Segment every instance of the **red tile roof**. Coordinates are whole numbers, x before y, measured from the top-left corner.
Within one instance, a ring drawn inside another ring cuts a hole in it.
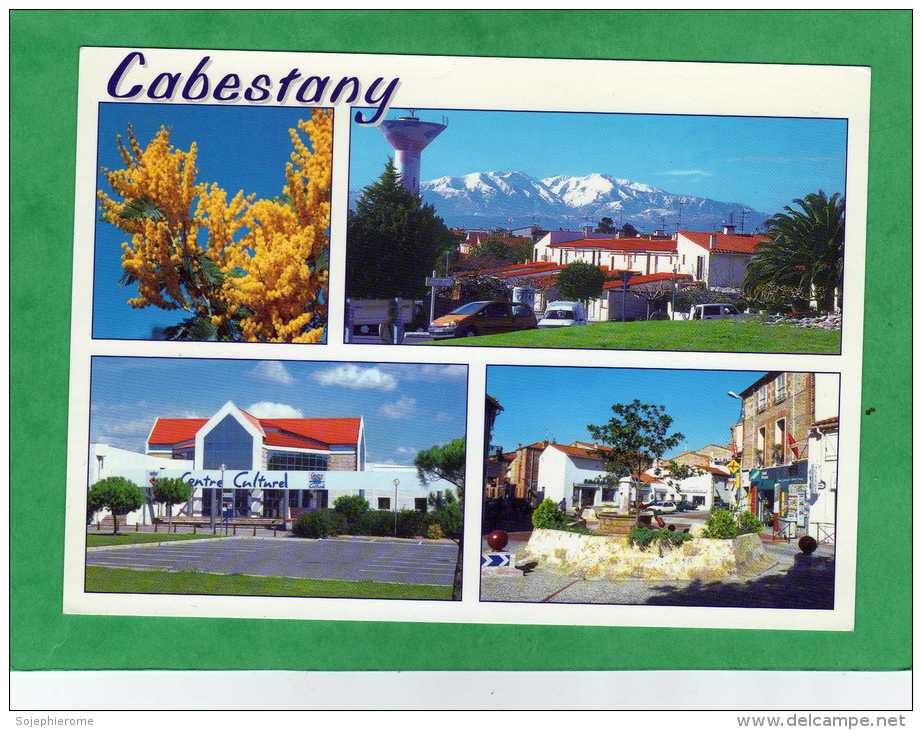
[[[171,445],[186,441],[193,440],[198,430],[210,419],[198,418],[157,418],[148,440],[148,444],[162,444]]]
[[[278,418],[267,418],[259,419],[245,412],[241,411],[264,435],[264,442],[269,445],[299,447],[303,448],[322,447],[333,444],[355,445],[358,441],[361,419],[355,418],[304,419]],[[194,441],[195,435],[210,419],[194,418],[187,419],[165,418],[157,418],[147,444],[175,445],[183,442]],[[273,432],[266,429],[277,429],[283,433]]]
[[[490,275],[502,279],[506,279],[529,275],[544,274],[550,274],[559,272],[564,266],[551,262],[535,262],[524,264],[514,264],[488,269],[475,272],[480,275]]]
[[[583,239],[559,243],[551,244],[549,248],[588,249],[595,249],[613,251],[625,251],[629,252],[640,251],[667,252],[675,252],[677,245],[675,240],[670,238],[644,238],[633,237],[629,238],[591,239]]]
[[[274,446],[300,448],[323,448],[328,445],[314,439],[307,438],[293,434],[281,432],[273,432],[269,431],[264,437],[263,443],[268,446]]]
[[[680,231],[679,234],[701,247],[710,250],[710,235],[716,236],[716,253],[735,253],[754,254],[758,245],[769,240],[766,236],[747,234],[725,234],[721,232],[716,233],[692,231]]]
[[[358,442],[361,420],[357,418],[296,419],[280,418],[266,419],[259,419],[264,428],[278,428],[309,439],[313,439],[328,444],[354,444]]]
[[[659,272],[653,274],[634,276],[629,279],[629,287],[675,279],[676,281],[691,280],[692,276],[684,273],[674,274],[671,272]],[[612,279],[604,284],[603,289],[619,289],[623,287],[623,281],[620,279]]]
[[[560,444],[549,444],[549,446],[557,449],[570,456],[595,460],[599,461],[603,460],[602,456],[595,452],[605,450],[601,446],[598,450]]]

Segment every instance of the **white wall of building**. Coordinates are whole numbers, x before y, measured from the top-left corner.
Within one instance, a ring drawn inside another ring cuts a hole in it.
[[[544,497],[558,503],[565,498],[568,509],[573,506],[573,485],[595,480],[606,474],[600,461],[572,457],[551,445],[542,452],[538,462],[538,490],[544,492]],[[595,503],[601,502],[601,489],[596,492]]]
[[[707,285],[711,288],[718,288],[741,289],[745,278],[747,265],[752,256],[744,254],[720,253],[711,253],[707,273]]]
[[[104,444],[91,444],[89,452],[88,477],[88,488],[100,480],[113,476],[123,476],[142,488],[149,485],[150,480],[154,474],[164,474],[169,470],[187,470],[193,467],[192,460],[176,460],[134,452]],[[141,509],[119,517],[119,524],[132,525],[150,520],[150,515],[144,515],[146,506]],[[94,521],[100,521],[110,516],[109,510],[101,510],[93,515]],[[184,505],[175,505],[172,510],[174,515],[178,514]]]
[[[693,241],[679,233],[676,240],[677,246],[677,255],[679,272],[691,275],[695,281],[699,279],[698,259],[701,258],[703,262],[701,268],[703,277],[707,276],[708,267],[709,251],[703,248]]]
[[[815,378],[815,420],[818,421],[837,416],[839,411],[839,375],[831,373],[816,373]]]
[[[836,516],[838,442],[838,429],[825,431],[811,436],[808,443],[808,477],[810,510],[809,515],[808,533],[819,541],[830,541],[835,530]]]
[[[406,466],[375,471],[330,471],[318,472],[296,471],[284,472],[252,470],[227,470],[224,475],[225,486],[230,489],[239,484],[254,483],[259,476],[271,483],[287,478],[288,490],[326,490],[328,507],[332,507],[336,498],[343,495],[363,495],[373,510],[379,508],[379,500],[387,500],[385,509],[394,509],[395,488],[397,510],[418,509],[417,500],[427,499],[430,493],[458,492],[456,486],[444,480],[421,484],[416,469]],[[91,463],[95,462],[97,453],[112,457],[114,451],[117,459],[104,460],[104,476],[123,476],[141,487],[147,486],[154,474],[164,478],[182,478],[196,481],[193,490],[193,514],[201,515],[205,488],[202,483],[219,485],[223,476],[219,470],[195,470],[192,461],[166,460],[122,450],[104,445],[94,444],[91,450]],[[151,523],[151,516],[142,509],[119,518],[119,523],[129,525]],[[261,514],[263,490],[257,487],[251,492],[253,515]],[[94,515],[94,520],[101,520],[108,516],[107,510]],[[175,505],[173,515],[179,515],[187,505]]]
[[[683,479],[679,483],[679,493],[687,501],[696,504],[703,499],[703,509],[710,510],[713,505],[715,488],[713,475],[709,472],[700,474]]]

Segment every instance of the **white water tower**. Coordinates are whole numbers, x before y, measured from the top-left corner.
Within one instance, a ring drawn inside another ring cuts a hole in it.
[[[443,124],[420,121],[411,110],[408,115],[396,119],[382,122],[380,127],[386,139],[395,151],[395,165],[405,188],[415,195],[419,195],[421,152],[447,127],[447,120]]]

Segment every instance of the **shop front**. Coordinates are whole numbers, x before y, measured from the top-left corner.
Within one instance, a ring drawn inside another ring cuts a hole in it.
[[[774,534],[787,539],[797,538],[808,533],[810,504],[808,482],[807,460],[803,460],[788,465],[752,470],[749,474],[749,508],[766,526],[771,526]]]

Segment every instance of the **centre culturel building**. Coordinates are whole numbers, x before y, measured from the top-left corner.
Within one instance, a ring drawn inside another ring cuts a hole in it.
[[[106,477],[123,476],[141,487],[149,487],[156,478],[180,477],[194,488],[190,501],[174,508],[174,515],[276,518],[288,522],[302,512],[328,508],[341,495],[365,496],[372,509],[391,510],[410,509],[426,511],[428,494],[455,488],[448,482],[422,485],[414,468],[389,465],[382,469],[366,462],[365,430],[363,418],[259,418],[229,402],[210,418],[155,418],[142,454],[102,444],[91,444],[88,485]],[[155,516],[151,503],[126,517],[127,524],[146,523]]]

